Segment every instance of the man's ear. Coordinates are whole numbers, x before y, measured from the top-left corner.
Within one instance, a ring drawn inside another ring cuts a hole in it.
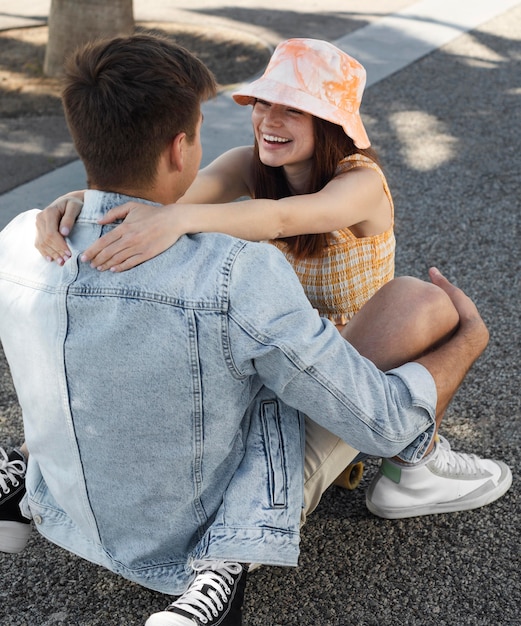
[[[176,135],[171,142],[169,151],[170,157],[171,166],[178,171],[183,172],[185,153],[185,149],[187,144],[186,133],[182,132]]]

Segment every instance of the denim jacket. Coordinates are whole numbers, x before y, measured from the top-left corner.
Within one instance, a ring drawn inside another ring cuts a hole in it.
[[[307,300],[295,274],[280,252],[270,244],[245,242],[219,233],[185,236],[161,255],[125,273],[99,272],[79,260],[79,255],[109,227],[96,224],[105,211],[130,199],[91,190],[69,241],[73,256],[62,268],[43,259],[34,247],[36,209],[17,216],[0,234],[0,335],[23,413],[25,433],[30,452],[25,509],[45,537],[70,551],[151,589],[174,594],[184,591],[194,558],[221,558],[278,565],[296,565],[298,556],[300,510],[302,505],[303,413],[369,455],[415,458],[423,454],[433,434],[436,391],[431,375],[419,364],[410,364],[383,374],[342,339],[332,323],[319,317]]]

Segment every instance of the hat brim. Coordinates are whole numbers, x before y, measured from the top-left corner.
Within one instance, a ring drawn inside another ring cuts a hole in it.
[[[358,111],[340,111],[337,106],[327,102],[299,89],[278,82],[264,77],[262,77],[232,94],[233,98],[240,106],[253,105],[257,99],[264,100],[271,103],[278,104],[299,110],[341,126],[346,134],[350,137],[358,148],[363,149],[370,147],[370,142],[361,118]]]

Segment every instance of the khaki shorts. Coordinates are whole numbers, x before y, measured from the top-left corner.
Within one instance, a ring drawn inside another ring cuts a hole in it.
[[[300,523],[304,524],[307,517],[317,506],[324,492],[350,463],[356,458],[358,452],[338,437],[306,417],[305,419],[306,437],[304,468],[304,506]]]

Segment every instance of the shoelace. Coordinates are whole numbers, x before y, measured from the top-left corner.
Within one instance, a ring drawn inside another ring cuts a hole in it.
[[[8,480],[15,488],[20,484],[16,476],[23,476],[26,470],[26,465],[23,461],[19,460],[10,461],[7,454],[3,448],[0,448],[0,485],[4,494],[8,494],[10,490],[7,484]]]
[[[232,591],[231,586],[234,582],[234,577],[241,573],[243,567],[239,564],[219,561],[209,562],[195,560],[192,565],[193,569],[199,572],[189,589],[177,600],[170,605],[168,609],[177,608],[198,618],[202,623],[206,623],[213,617],[217,617],[220,611],[222,611]],[[208,587],[203,592],[204,586]]]
[[[450,443],[443,437],[439,435],[438,452],[434,460],[437,467],[442,470],[450,469],[454,470],[458,473],[473,474],[482,475],[484,472],[480,464],[480,458],[474,454],[458,453],[451,450]]]

